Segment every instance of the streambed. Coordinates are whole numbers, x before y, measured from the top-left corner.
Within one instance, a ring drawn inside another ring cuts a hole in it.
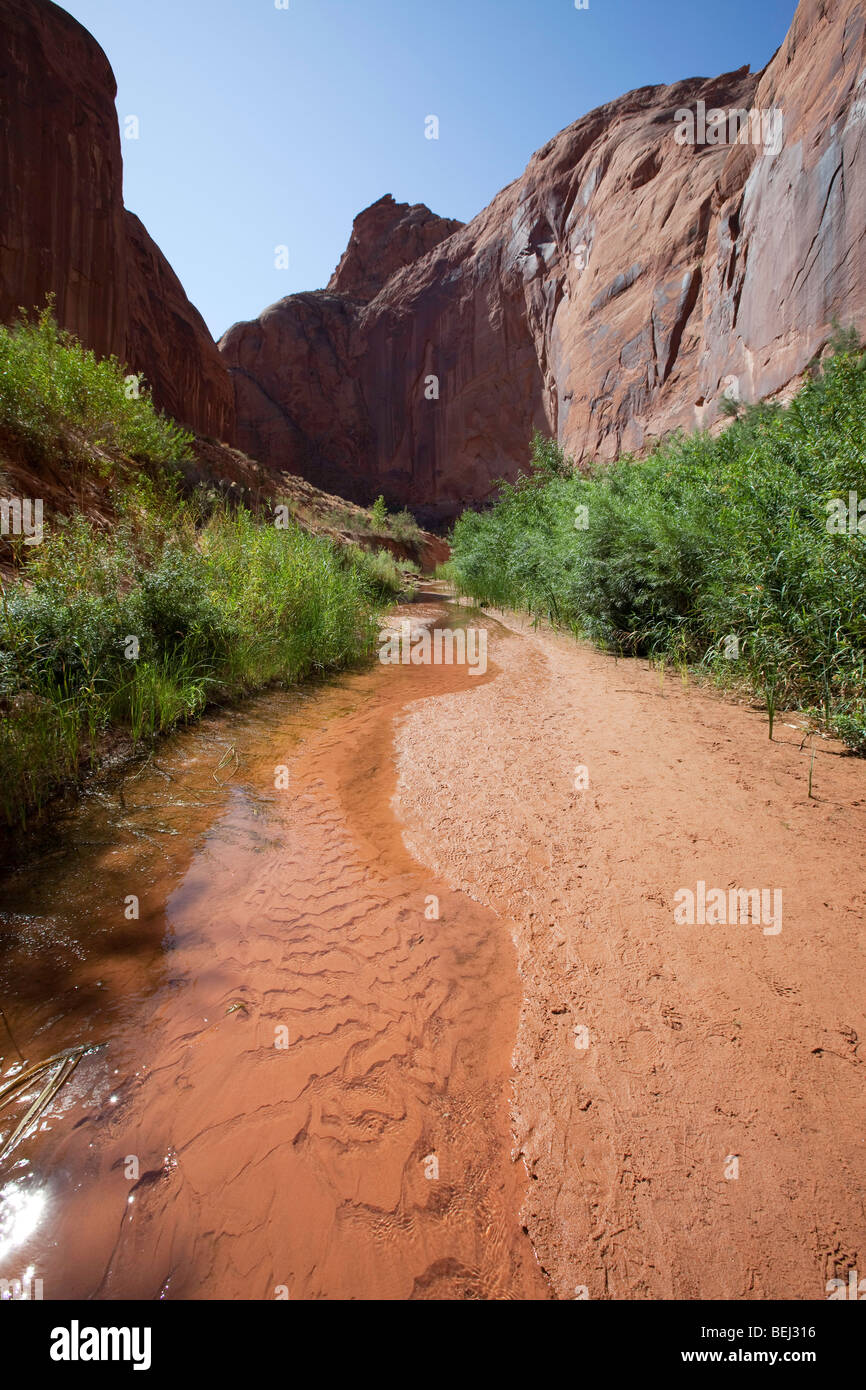
[[[269,693],[177,733],[143,766],[92,795],[58,821],[53,838],[4,881],[0,928],[0,1082],[68,1048],[93,1047],[0,1166],[0,1275],[55,1298],[544,1298],[547,1289],[519,1220],[525,1174],[512,1159],[509,1126],[510,1058],[517,1027],[519,987],[508,926],[496,914],[438,880],[407,853],[395,811],[394,723],[415,701],[481,685],[492,678],[455,665],[380,665],[289,693]],[[431,597],[396,614],[459,627],[466,616],[456,605]],[[0,1148],[41,1088],[33,1086],[0,1112]]]

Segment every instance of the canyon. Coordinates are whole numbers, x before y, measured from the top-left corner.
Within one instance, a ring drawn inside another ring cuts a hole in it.
[[[857,872],[866,824],[862,761],[781,706],[775,732],[745,693],[725,701],[681,668],[618,658],[514,612],[473,609],[442,581],[420,581],[416,595],[383,618],[378,662],[206,711],[25,836],[5,881],[0,923],[4,1131],[15,1160],[0,1175],[0,1292],[36,1285],[52,1299],[820,1300],[854,1287],[866,1236],[862,1195],[863,876]],[[347,248],[325,288],[291,295],[215,340],[141,221],[124,207],[114,74],[94,38],[50,0],[1,0],[0,318],[53,301],[61,326],[145,376],[158,406],[198,435],[187,484],[215,481],[262,510],[279,495],[284,514],[339,541],[364,534],[357,506],[379,495],[439,527],[525,468],[533,430],[552,433],[579,464],[645,452],[672,429],[722,428],[726,402],[786,398],[842,325],[863,329],[866,306],[866,23],[861,0],[801,0],[787,38],[766,68],[638,89],[580,118],[535,153],[525,171],[468,224],[383,195],[356,217]],[[46,1122],[30,1119],[29,1070],[77,1059]],[[64,458],[45,463],[40,488],[50,513],[66,484]],[[756,112],[779,140],[729,138],[739,112]],[[443,539],[422,535],[416,557],[427,571],[449,552]],[[74,502],[94,516],[106,502],[94,480]],[[367,541],[400,556],[408,544],[368,530]],[[705,139],[678,141],[685,109]],[[725,113],[726,139],[708,139],[712,111]]]
[[[269,464],[279,459],[298,472],[365,501],[380,491],[434,523],[491,498],[496,478],[512,478],[525,462],[534,428],[554,435],[579,464],[645,450],[670,430],[715,426],[727,392],[748,403],[776,395],[795,384],[832,335],[834,321],[862,327],[866,305],[866,42],[863,9],[853,0],[802,0],[785,42],[762,73],[739,72],[637,90],[582,117],[537,152],[524,173],[475,218],[409,264],[400,264],[405,241],[397,235],[408,210],[385,199],[356,220],[352,243],[364,240],[373,213],[380,247],[382,218],[390,211],[396,245],[379,257],[387,278],[290,296],[225,334],[219,346],[235,382],[240,447]],[[748,126],[734,143],[678,144],[677,112],[702,108],[758,109],[785,132],[780,151],[750,141]],[[429,377],[437,377],[438,399],[426,390]]]
[[[747,403],[790,392],[831,338],[836,323],[862,328],[866,306],[866,23],[858,0],[801,0],[786,39],[765,69],[640,88],[581,117],[538,150],[523,173],[467,225],[384,196],[358,215],[346,251],[326,288],[289,296],[226,332],[217,348],[177,278],[139,220],[123,208],[114,76],[96,40],[49,0],[0,0],[6,43],[0,72],[6,193],[0,205],[0,315],[4,319],[54,293],[60,321],[99,353],[115,352],[149,380],[157,405],[200,433],[237,446],[270,470],[291,472],[354,501],[368,502],[380,493],[434,525],[490,498],[497,478],[517,476],[535,428],[554,435],[579,464],[645,451],[671,430],[719,426],[726,394]],[[781,149],[750,141],[748,127],[732,143],[678,143],[677,111],[756,110],[784,122]]]

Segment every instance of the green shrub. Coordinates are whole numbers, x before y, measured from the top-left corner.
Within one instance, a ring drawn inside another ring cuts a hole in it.
[[[864,663],[866,656],[866,535],[836,535],[828,530],[828,502],[866,494],[866,363],[861,349],[845,341],[787,407],[750,406],[716,439],[704,434],[672,438],[641,462],[628,458],[579,474],[554,441],[535,438],[531,471],[501,488],[498,503],[486,514],[465,513],[455,525],[449,574],[459,591],[482,603],[524,609],[619,651],[705,664],[724,680],[739,674],[762,696],[771,688],[777,703],[812,710],[853,747],[865,748]],[[725,656],[733,636],[739,653],[736,662]]]
[[[357,547],[351,547],[349,553],[352,564],[371,593],[380,600],[395,598],[405,587],[401,570],[391,552],[384,548],[374,552]]]
[[[394,538],[404,544],[419,542],[422,536],[422,530],[415,518],[406,508],[388,517],[388,530]]]
[[[246,510],[217,509],[201,525],[188,505],[171,503],[174,525],[167,530],[164,512],[147,508],[147,487],[120,509],[135,517],[106,534],[80,516],[51,532],[34,552],[24,577],[3,586],[0,610],[0,802],[7,823],[23,820],[97,753],[100,734],[110,726],[126,728],[134,741],[149,739],[198,714],[209,702],[227,700],[273,683],[287,684],[350,664],[374,652],[380,604],[395,592],[392,556],[351,558],[326,540],[294,527],[283,529],[260,523]],[[137,639],[137,655],[130,660],[130,637]]]
[[[34,322],[23,316],[13,326],[0,326],[0,426],[25,446],[35,460],[56,456],[89,460],[108,450],[151,465],[175,465],[188,457],[192,436],[155,410],[144,383],[134,385],[115,357],[98,361],[93,352],[83,348],[71,335],[59,329],[53,315],[51,299]]]
[[[112,479],[113,523],[109,530],[79,515],[54,517],[42,543],[31,549],[22,577],[0,585],[0,811],[8,824],[22,821],[99,756],[101,735],[110,727],[126,729],[136,744],[197,715],[208,703],[343,667],[375,651],[379,609],[402,588],[402,576],[389,553],[352,555],[295,525],[281,529],[210,495],[184,498],[179,465],[188,455],[191,437],[156,411],[146,392],[136,397],[116,359],[100,361],[57,327],[49,305],[36,320],[0,329],[0,427],[32,457],[95,467]]]

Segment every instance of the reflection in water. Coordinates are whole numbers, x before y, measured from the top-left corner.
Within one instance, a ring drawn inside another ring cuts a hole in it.
[[[145,767],[77,809],[45,851],[12,880],[0,924],[0,1003],[29,1064],[85,1042],[107,1045],[85,1056],[37,1131],[25,1135],[3,1173],[0,1238],[44,1280],[46,1297],[217,1298],[408,1298],[545,1298],[546,1288],[518,1222],[520,1179],[509,1159],[508,1080],[519,992],[506,922],[435,880],[407,854],[394,818],[393,722],[409,701],[480,684],[464,667],[380,666],[322,687],[259,698],[167,740]],[[0,1115],[0,1145],[21,1119],[23,1099]],[[22,1063],[2,1036],[4,1076]],[[442,607],[430,605],[413,615],[442,619]]]
[[[3,1188],[3,1195],[0,1204],[0,1268],[5,1268],[5,1262],[10,1254],[33,1235],[46,1212],[48,1204],[47,1192],[42,1188],[31,1184],[24,1178],[9,1180]],[[31,1268],[24,1277],[30,1278],[34,1272]]]

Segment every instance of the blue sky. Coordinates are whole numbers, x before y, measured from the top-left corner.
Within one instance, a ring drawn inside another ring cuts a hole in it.
[[[107,54],[118,80],[118,114],[140,118],[140,139],[123,141],[126,205],[143,219],[216,336],[288,293],[325,286],[347,242],[355,214],[387,192],[402,202],[424,202],[441,215],[468,220],[523,169],[534,150],[585,112],[635,87],[724,72],[744,64],[762,68],[783,39],[796,7],[791,0],[589,0],[589,10],[575,10],[574,0],[289,0],[285,11],[272,0],[68,0],[64,7],[92,32]],[[439,141],[425,139],[425,117],[439,117]],[[275,268],[275,246],[289,247],[289,269]]]

